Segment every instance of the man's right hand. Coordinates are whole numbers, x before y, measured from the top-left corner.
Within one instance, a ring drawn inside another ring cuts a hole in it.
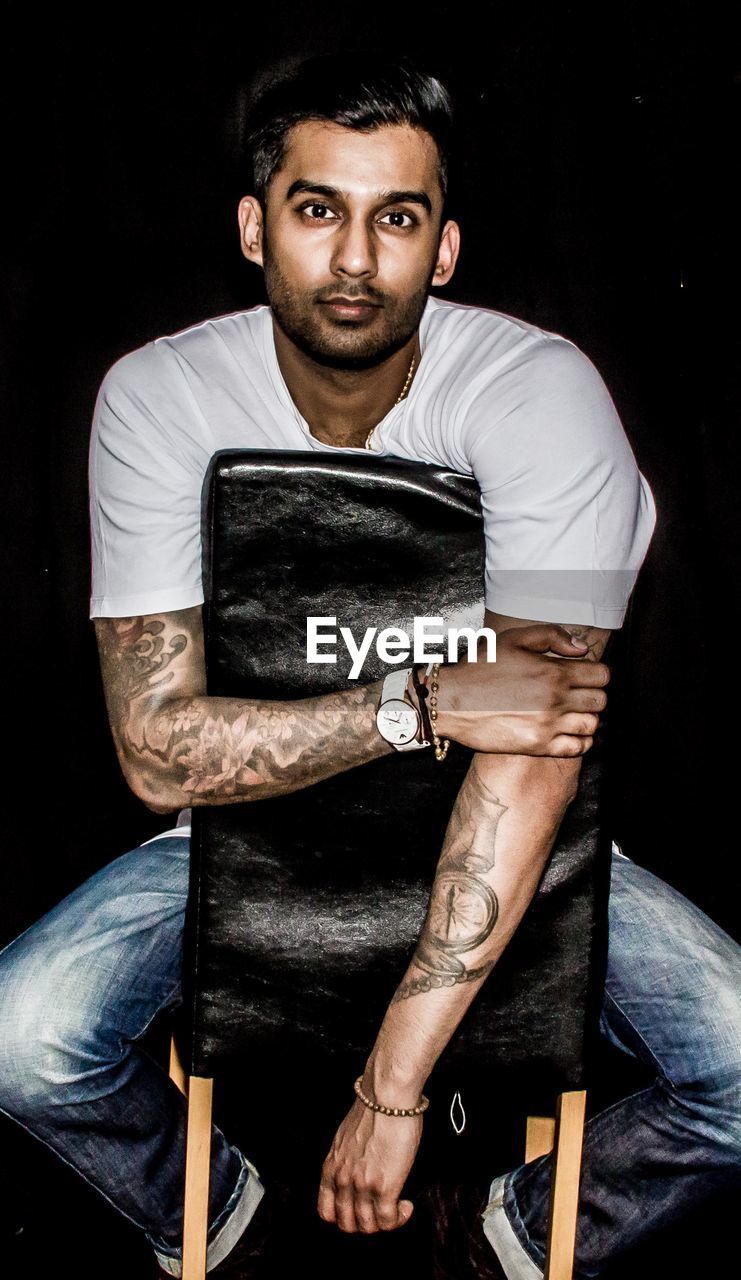
[[[487,663],[485,642],[481,640],[476,662],[461,661],[441,668],[439,680],[437,732],[479,752],[564,757],[582,755],[591,747],[600,712],[607,706],[606,687],[610,674],[606,664],[593,660],[584,641],[575,641],[563,625],[540,623],[531,625],[519,625],[497,633],[497,662]]]

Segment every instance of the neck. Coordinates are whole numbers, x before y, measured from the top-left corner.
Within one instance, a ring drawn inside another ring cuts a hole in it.
[[[404,386],[413,356],[416,370],[421,356],[418,332],[401,348],[381,364],[365,370],[340,370],[320,365],[302,351],[286,336],[273,320],[273,331],[277,358],[282,375],[295,405],[308,424],[312,435],[322,442],[340,447],[362,447],[369,433],[393,407]]]

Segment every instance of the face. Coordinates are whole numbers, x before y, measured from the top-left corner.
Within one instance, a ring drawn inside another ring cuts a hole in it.
[[[269,183],[264,212],[255,196],[243,197],[239,209],[243,253],[264,268],[267,294],[276,323],[296,346],[320,364],[347,369],[366,368],[379,363],[406,344],[418,328],[431,284],[446,284],[454,272],[460,237],[454,221],[440,227],[443,200],[438,178],[438,152],[431,135],[408,126],[383,126],[365,134],[325,121],[304,121],[290,131],[284,164]]]

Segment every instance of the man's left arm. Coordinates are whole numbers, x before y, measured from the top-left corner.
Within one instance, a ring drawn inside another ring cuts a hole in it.
[[[565,811],[576,793],[581,759],[475,753],[457,798],[444,840],[422,932],[409,965],[388,1007],[363,1075],[362,1088],[367,1097],[391,1107],[415,1107],[433,1067],[517,927],[536,890]],[[392,1230],[406,1223],[412,1211],[411,1201],[399,1199],[416,1154],[422,1132],[422,1116],[397,1118],[372,1111],[357,1098],[338,1130],[322,1168],[317,1208],[321,1217],[348,1232]],[[594,662],[599,660],[611,631],[570,624],[566,629],[586,642]],[[512,627],[532,625],[532,622],[487,613],[485,623],[499,633]],[[594,689],[594,728],[607,700],[603,689]]]

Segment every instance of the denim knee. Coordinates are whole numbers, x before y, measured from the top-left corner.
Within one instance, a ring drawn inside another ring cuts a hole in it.
[[[105,1032],[89,998],[90,990],[83,977],[71,971],[63,978],[51,958],[47,967],[0,964],[0,1106],[9,1114],[21,1118],[27,1109],[38,1112],[39,1107],[69,1102],[73,1093],[80,1095],[100,1067],[103,1056],[121,1053],[110,1030]]]
[[[127,1057],[131,1042],[144,1034],[158,1012],[180,1003],[183,923],[187,888],[187,841],[162,839],[155,847],[143,846],[102,869],[0,952],[0,1109],[19,1117],[27,1106],[32,1110],[90,1100],[103,1095],[108,1087],[104,1075]]]
[[[665,882],[625,858],[613,857],[611,886],[609,960],[601,1027],[608,1040],[653,1068],[677,1134],[687,1134],[687,1141],[705,1143],[724,1166],[741,1156],[741,949],[709,917]]]
[[[700,1142],[705,1149],[714,1153],[713,1163],[723,1166],[736,1166],[741,1172],[741,1051],[737,1048],[734,1055],[718,1061],[717,1067],[698,1074],[697,1078],[679,1083],[666,1082],[666,1090],[672,1109],[674,1123],[677,1128],[686,1130],[688,1144],[695,1146]]]

